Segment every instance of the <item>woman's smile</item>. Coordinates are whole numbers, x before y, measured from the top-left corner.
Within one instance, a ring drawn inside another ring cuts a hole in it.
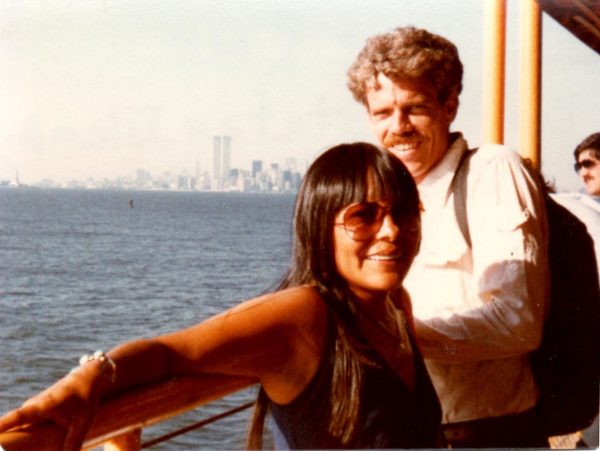
[[[393,262],[402,258],[402,252],[399,250],[395,250],[392,252],[385,252],[375,253],[367,256],[367,259],[373,261],[389,262]]]
[[[400,287],[417,250],[420,236],[418,225],[418,216],[414,217],[403,211],[403,205],[393,205],[370,190],[366,200],[349,205],[341,209],[335,217],[334,238],[334,250],[337,270],[357,297],[364,299],[384,296],[389,292]]]

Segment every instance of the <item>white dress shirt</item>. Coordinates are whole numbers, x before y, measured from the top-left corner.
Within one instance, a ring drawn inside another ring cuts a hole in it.
[[[547,227],[542,195],[517,154],[500,145],[483,145],[471,159],[467,188],[467,211],[472,248],[468,246],[457,224],[451,182],[462,155],[467,150],[467,144],[460,134],[453,134],[450,139],[456,138],[441,160],[427,175],[418,186],[423,206],[421,249],[405,281],[405,286],[411,295],[419,342],[443,409],[443,422],[463,421],[517,413],[533,407],[537,401],[538,393],[530,368],[528,353],[539,346],[547,301]]]

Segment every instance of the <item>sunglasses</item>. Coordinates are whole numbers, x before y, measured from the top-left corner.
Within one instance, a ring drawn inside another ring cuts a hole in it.
[[[582,168],[589,169],[595,167],[598,162],[599,161],[588,159],[584,159],[574,164],[574,168],[576,172],[579,172]]]
[[[343,226],[346,232],[351,239],[355,241],[366,241],[372,239],[379,231],[387,214],[391,214],[394,222],[404,233],[418,233],[420,229],[420,221],[415,217],[390,206],[383,206],[375,202],[362,202],[353,205],[348,208],[344,214],[342,223],[336,223],[337,226]]]

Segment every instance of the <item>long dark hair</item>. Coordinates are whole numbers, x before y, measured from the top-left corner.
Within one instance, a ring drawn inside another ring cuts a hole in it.
[[[280,285],[279,289],[308,284],[315,286],[329,307],[335,324],[334,336],[336,357],[333,372],[331,399],[332,410],[329,417],[329,432],[343,444],[348,444],[354,436],[360,406],[359,399],[362,377],[360,362],[374,364],[368,350],[361,348],[351,304],[353,297],[344,279],[338,274],[335,262],[333,239],[334,217],[341,209],[349,204],[366,200],[370,187],[394,205],[402,205],[402,210],[407,214],[418,218],[420,214],[418,193],[415,183],[404,165],[387,151],[366,143],[341,144],[326,151],[316,159],[305,174],[296,201],[294,217],[294,235],[291,267]],[[263,425],[269,399],[261,388],[249,432],[248,449],[261,448]]]

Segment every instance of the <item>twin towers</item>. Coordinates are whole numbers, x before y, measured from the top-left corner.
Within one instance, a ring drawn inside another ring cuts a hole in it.
[[[223,189],[228,182],[231,166],[231,136],[213,136],[213,164],[212,179],[216,189]]]

